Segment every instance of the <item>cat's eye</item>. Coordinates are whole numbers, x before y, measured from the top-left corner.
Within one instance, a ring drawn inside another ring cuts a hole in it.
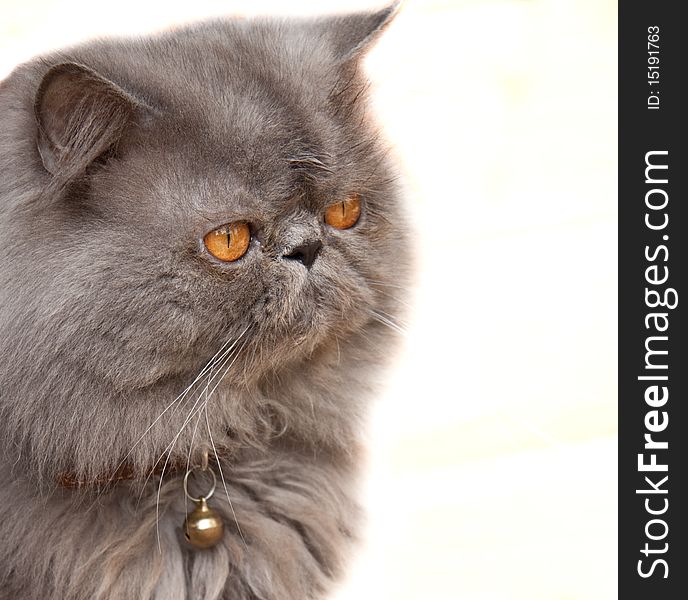
[[[353,194],[346,199],[335,204],[328,206],[325,212],[325,220],[328,225],[338,229],[348,229],[356,224],[361,214],[361,202],[359,194]]]
[[[237,260],[243,256],[248,249],[251,236],[248,224],[243,222],[236,222],[223,225],[205,235],[204,242],[206,249],[216,258],[225,262],[229,262]]]

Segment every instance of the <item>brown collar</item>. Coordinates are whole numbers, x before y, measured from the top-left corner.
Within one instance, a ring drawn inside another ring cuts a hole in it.
[[[186,458],[175,461],[168,461],[160,460],[152,470],[142,476],[140,472],[135,471],[131,464],[126,462],[122,464],[113,472],[103,474],[89,480],[79,479],[73,472],[63,472],[58,476],[57,481],[60,486],[68,490],[94,488],[107,488],[124,481],[132,481],[144,479],[150,475],[162,476],[164,470],[165,476],[175,476],[184,473],[187,469],[188,463]],[[226,456],[228,452],[225,448],[218,448],[218,456]],[[210,454],[209,460],[217,462],[217,458],[214,454]],[[206,465],[208,458],[208,454],[206,454]]]
[[[60,486],[66,489],[99,488],[108,487],[123,481],[132,481],[140,478],[140,474],[136,472],[130,464],[126,463],[110,474],[105,473],[89,480],[79,479],[74,473],[68,472],[61,473],[58,477],[58,482]],[[170,475],[179,473],[185,467],[177,464],[168,463],[165,469],[165,474]],[[163,470],[164,462],[162,461],[153,469],[152,474],[160,476]]]

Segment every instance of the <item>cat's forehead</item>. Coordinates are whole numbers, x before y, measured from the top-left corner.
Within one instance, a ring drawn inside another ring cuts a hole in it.
[[[133,177],[142,176],[146,185],[157,186],[156,179],[173,190],[187,190],[197,209],[221,210],[229,197],[235,205],[278,211],[288,210],[295,200],[317,206],[337,192],[347,176],[347,169],[339,164],[334,136],[317,135],[312,123],[290,121],[286,116],[279,120],[257,115],[251,120],[232,120],[233,112],[218,110],[216,120],[198,120],[194,114],[186,118],[161,115],[147,125],[148,130],[139,131],[125,155],[130,157],[125,167]]]
[[[142,95],[147,102],[162,109],[168,108],[187,115],[194,111],[211,119],[229,113],[237,124],[254,127],[268,120],[278,119],[285,109],[309,110],[327,100],[340,75],[330,51],[317,36],[302,35],[290,22],[229,20],[191,27],[140,40],[108,40],[76,49],[76,60],[111,78],[132,93]]]
[[[236,216],[263,215],[268,218],[290,213],[296,208],[317,209],[335,200],[347,190],[348,171],[328,149],[328,140],[320,137],[292,136],[293,128],[269,127],[262,125],[245,129],[230,122],[217,125],[187,119],[163,117],[148,124],[149,131],[141,131],[131,140],[116,171],[114,186],[126,188],[116,196],[138,200],[148,195],[148,200],[158,207],[172,203],[172,212],[189,210],[211,216]]]
[[[188,180],[213,178],[225,184],[228,179],[238,186],[266,194],[269,198],[287,197],[296,193],[299,182],[306,180],[313,186],[332,178],[340,129],[332,122],[330,94],[337,80],[337,72],[322,54],[318,57],[306,49],[314,42],[290,32],[287,26],[222,22],[134,43],[103,43],[85,48],[76,58],[103,74],[151,107],[151,116],[138,134],[137,142],[145,146],[148,157],[154,156],[161,169],[173,170],[175,175]]]

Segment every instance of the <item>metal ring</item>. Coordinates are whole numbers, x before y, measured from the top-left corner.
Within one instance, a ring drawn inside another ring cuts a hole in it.
[[[197,503],[201,501],[202,499],[207,500],[211,498],[214,493],[216,488],[217,480],[213,470],[208,468],[208,470],[212,476],[213,483],[211,488],[208,493],[198,498],[196,498],[190,495],[188,489],[188,481],[189,475],[195,471],[200,469],[200,467],[193,467],[187,471],[184,477],[183,483],[183,487],[185,495],[192,501]]]

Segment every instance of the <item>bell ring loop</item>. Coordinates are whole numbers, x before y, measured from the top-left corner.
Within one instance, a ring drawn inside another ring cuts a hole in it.
[[[211,498],[215,491],[217,482],[216,475],[212,469],[207,469],[205,470],[201,467],[193,467],[187,471],[184,477],[183,484],[184,492],[187,498],[196,503],[198,503],[203,500],[207,500]],[[197,498],[191,495],[188,490],[188,479],[190,474],[197,470],[200,470],[205,472],[209,472],[212,477],[212,485],[210,490],[205,494]]]

